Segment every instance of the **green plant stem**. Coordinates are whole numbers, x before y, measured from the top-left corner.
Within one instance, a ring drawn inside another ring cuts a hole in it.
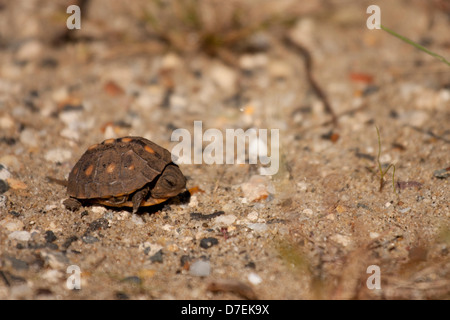
[[[429,50],[415,42],[405,37],[400,35],[393,31],[382,25],[380,25],[381,29],[382,29],[392,35],[417,48],[434,57],[450,66],[450,62],[444,58],[444,57],[433,52]]]
[[[381,192],[383,187],[384,181],[384,177],[390,169],[391,167],[393,168],[392,183],[394,193],[398,195],[396,191],[395,182],[395,172],[396,168],[394,164],[390,164],[384,172],[383,171],[382,166],[380,161],[381,149],[381,139],[379,130],[378,126],[375,126],[377,131],[378,143],[378,150],[377,161],[379,169],[380,175],[380,186],[379,191]]]

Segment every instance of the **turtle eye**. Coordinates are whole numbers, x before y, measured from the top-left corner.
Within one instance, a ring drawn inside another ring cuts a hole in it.
[[[174,177],[170,175],[164,177],[164,180],[166,184],[169,188],[173,188],[176,184],[176,177]]]

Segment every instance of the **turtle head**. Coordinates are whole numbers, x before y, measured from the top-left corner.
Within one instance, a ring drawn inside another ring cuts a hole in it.
[[[173,164],[169,164],[164,170],[161,175],[156,182],[154,186],[151,191],[151,196],[154,198],[169,198],[177,195],[186,189],[186,179],[177,165]]]

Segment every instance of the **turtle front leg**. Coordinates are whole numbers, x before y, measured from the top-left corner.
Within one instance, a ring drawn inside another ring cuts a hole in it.
[[[133,214],[137,212],[143,201],[148,194],[149,192],[149,188],[143,188],[135,193],[132,197],[133,210],[132,211]]]

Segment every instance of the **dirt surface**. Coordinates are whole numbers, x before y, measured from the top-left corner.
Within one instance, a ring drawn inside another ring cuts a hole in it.
[[[66,29],[66,1],[0,1],[0,299],[415,299],[448,299],[450,295],[449,221],[450,73],[449,66],[381,30],[368,30],[366,25],[368,1],[310,1],[302,7],[294,1],[239,2],[185,1],[198,6],[191,11],[155,9],[153,1],[88,1],[82,5],[81,30]],[[47,177],[64,180],[87,147],[107,139],[130,135],[145,137],[170,150],[179,142],[170,140],[173,130],[182,128],[194,133],[194,121],[202,121],[203,129],[279,129],[279,167],[277,174],[261,176],[262,164],[180,164],[190,191],[155,207],[142,208],[137,215],[128,210],[88,205],[73,212],[63,207],[67,189]],[[450,59],[449,1],[380,1],[382,24]],[[298,45],[307,49],[313,61],[311,73],[338,118],[336,125],[307,76],[308,71]],[[77,266],[81,272],[81,290],[67,288],[68,266]],[[246,23],[238,33],[230,23],[236,8],[245,13]],[[366,281],[374,274],[368,266],[379,267],[381,289],[369,289]],[[193,22],[200,11],[203,26],[184,30],[181,18],[186,13]],[[269,16],[292,18],[289,22],[264,24]],[[224,34],[228,41],[216,46],[205,40]],[[385,172],[390,164],[396,164],[386,174],[380,191],[379,162]],[[380,132],[381,151],[378,144],[377,126]]]

